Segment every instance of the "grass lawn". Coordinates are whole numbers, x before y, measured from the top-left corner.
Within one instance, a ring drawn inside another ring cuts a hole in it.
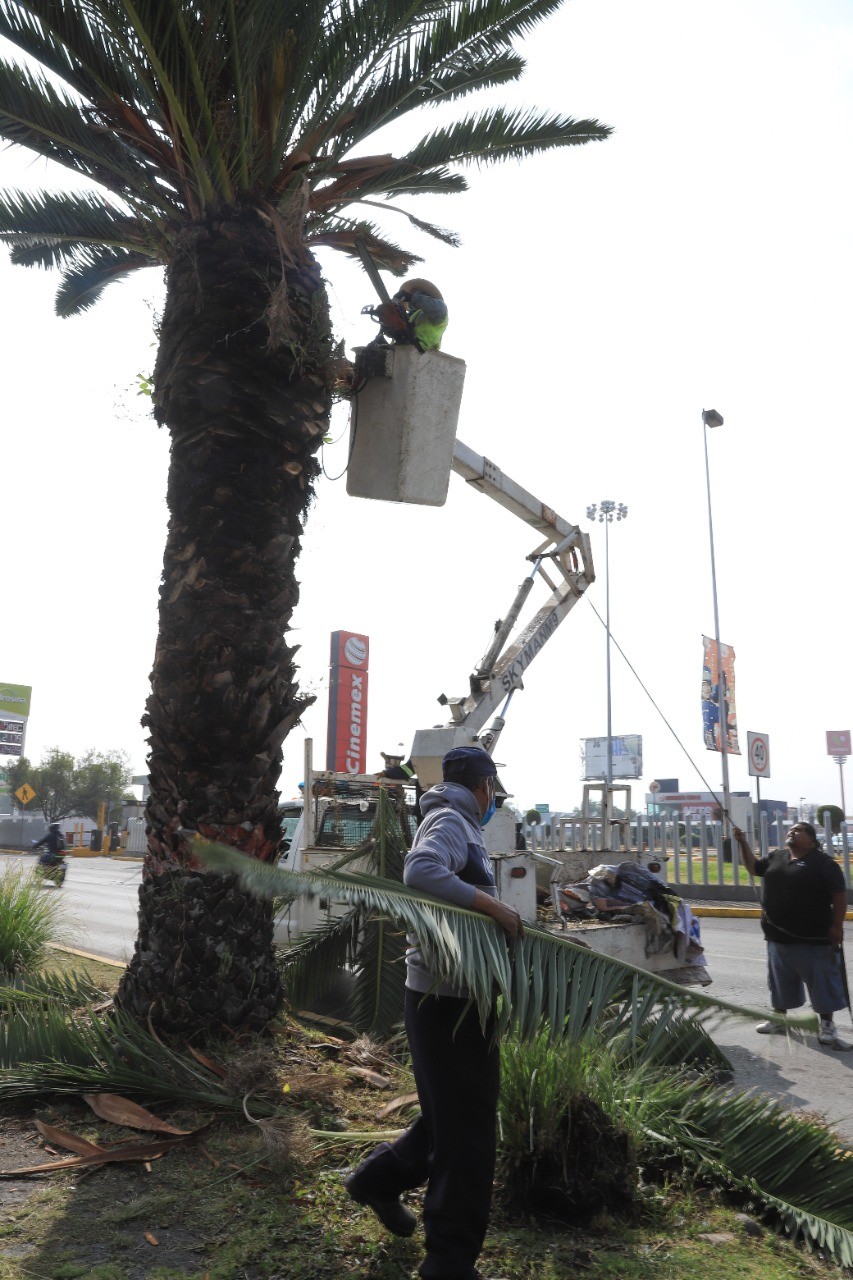
[[[332,1280],[341,1277],[405,1280],[416,1275],[422,1235],[401,1241],[384,1233],[371,1213],[349,1202],[341,1178],[358,1154],[358,1144],[336,1143],[333,1135],[406,1124],[412,1112],[404,1107],[380,1119],[382,1105],[413,1090],[409,1072],[388,1056],[372,1057],[369,1046],[342,1040],[325,1029],[282,1020],[276,1035],[254,1061],[239,1059],[243,1079],[233,1081],[235,1093],[251,1102],[252,1083],[272,1071],[279,1087],[298,1098],[311,1126],[333,1136],[319,1151],[301,1129],[273,1130],[184,1108],[153,1109],[179,1128],[190,1130],[215,1120],[197,1142],[146,1163],[118,1164],[0,1181],[0,1280]],[[725,1195],[660,1177],[653,1180],[648,1171],[631,1220],[618,1220],[605,1214],[579,1229],[554,1221],[525,1222],[497,1201],[481,1265],[484,1275],[513,1280],[709,1280],[785,1280],[842,1275],[840,1271],[763,1226],[750,1236],[736,1214],[745,1206],[726,1202]],[[0,1171],[65,1156],[46,1149],[34,1126],[35,1119],[103,1144],[143,1140],[143,1135],[100,1121],[80,1098],[68,1096],[8,1107],[0,1116]],[[121,971],[55,953],[58,968],[81,971],[114,986]],[[373,1089],[353,1069],[361,1065],[388,1079],[388,1089]]]

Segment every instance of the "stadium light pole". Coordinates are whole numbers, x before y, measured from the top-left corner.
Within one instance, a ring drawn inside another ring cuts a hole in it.
[[[612,787],[612,730],[611,707],[611,649],[609,559],[609,527],[614,518],[618,521],[627,518],[628,510],[627,505],[609,500],[604,500],[598,504],[591,504],[587,509],[587,517],[593,522],[597,520],[605,525],[605,576],[606,598],[606,680],[607,702],[607,757],[606,780],[608,788]],[[610,795],[608,790],[605,809],[609,810]]]
[[[702,410],[710,548],[715,633],[718,666],[720,709],[720,733],[722,764],[724,809],[723,820],[723,834],[725,839],[731,839],[730,794],[727,743],[728,720],[725,671],[722,661],[719,620],[712,511],[708,445],[708,429],[723,426],[724,418],[715,410]]]

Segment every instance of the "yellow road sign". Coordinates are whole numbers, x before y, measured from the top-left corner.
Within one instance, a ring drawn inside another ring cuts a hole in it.
[[[30,786],[28,783],[24,783],[15,793],[16,796],[22,804],[27,804],[35,797],[36,793]]]

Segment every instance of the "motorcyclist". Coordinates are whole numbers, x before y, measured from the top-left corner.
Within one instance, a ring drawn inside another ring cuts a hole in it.
[[[48,867],[60,864],[63,860],[65,848],[65,841],[58,822],[51,822],[45,835],[38,841],[33,841],[33,848],[37,849],[46,844],[45,852],[39,857],[39,865]]]

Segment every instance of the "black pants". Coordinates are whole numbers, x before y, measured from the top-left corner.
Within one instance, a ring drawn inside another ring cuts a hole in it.
[[[357,1197],[391,1201],[405,1191],[428,1182],[424,1205],[426,1255],[419,1271],[424,1280],[472,1280],[488,1224],[496,1150],[496,1116],[499,1087],[499,1050],[493,1042],[491,1024],[482,1032],[477,1009],[471,1006],[457,1027],[467,1001],[456,998],[421,994],[405,990],[405,1021],[422,1115],[395,1143],[379,1145],[357,1169],[349,1186]]]

